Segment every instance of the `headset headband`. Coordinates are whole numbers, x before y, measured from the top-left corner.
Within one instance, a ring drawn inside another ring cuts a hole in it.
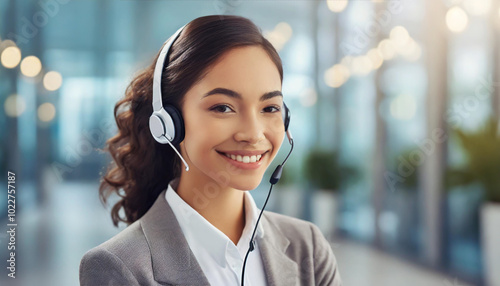
[[[162,102],[161,85],[161,79],[164,66],[168,52],[173,43],[178,37],[186,25],[184,25],[176,31],[176,33],[171,36],[165,43],[159,55],[155,66],[153,82],[153,111],[159,111],[163,106]]]

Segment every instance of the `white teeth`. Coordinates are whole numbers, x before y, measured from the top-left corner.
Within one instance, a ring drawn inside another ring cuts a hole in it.
[[[223,154],[227,157],[240,162],[247,163],[254,163],[260,160],[262,156],[262,155],[243,156],[239,155],[235,155],[231,154],[232,155],[227,154]]]

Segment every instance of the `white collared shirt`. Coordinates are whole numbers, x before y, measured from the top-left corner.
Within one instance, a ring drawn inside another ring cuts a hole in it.
[[[215,227],[180,197],[173,189],[178,187],[179,177],[169,182],[165,197],[177,219],[184,235],[191,249],[206,277],[211,285],[241,285],[241,277],[244,258],[248,249],[251,236],[260,211],[256,206],[251,194],[245,190],[245,214],[246,222],[241,236],[236,246],[223,232]],[[248,256],[245,268],[245,286],[254,286],[267,285],[266,278],[259,248],[256,242],[255,249]],[[261,237],[265,234],[260,221],[254,239],[256,241],[257,236]]]

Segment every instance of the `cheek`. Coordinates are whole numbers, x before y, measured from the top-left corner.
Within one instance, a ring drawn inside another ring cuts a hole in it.
[[[186,130],[185,139],[188,143],[189,149],[198,158],[206,158],[208,156],[213,156],[213,151],[214,147],[227,138],[229,130],[226,126],[217,121],[212,120],[199,116],[198,117],[189,119],[186,123]]]
[[[279,151],[284,139],[286,135],[284,128],[284,124],[282,123],[280,124],[273,125],[274,129],[270,132],[269,139],[272,143],[274,149],[273,151],[272,158],[273,160]]]
[[[274,150],[273,151],[273,159],[275,158],[279,151],[281,147],[284,137],[284,133],[278,133],[274,135],[275,136],[271,139],[273,146]]]
[[[270,121],[269,125],[273,133],[278,134],[284,133],[284,123],[281,114],[276,114]]]
[[[189,128],[189,136],[191,140],[194,140],[200,144],[203,144],[208,146],[215,143],[223,140],[229,133],[229,129],[227,125],[217,124],[217,122],[213,122],[206,120],[201,120],[200,123],[194,124],[190,126],[195,128]]]
[[[271,121],[269,125],[270,127],[270,132],[272,133],[273,143],[277,142],[278,141],[281,143],[285,135],[285,128],[283,120],[280,114],[279,116],[275,116]]]

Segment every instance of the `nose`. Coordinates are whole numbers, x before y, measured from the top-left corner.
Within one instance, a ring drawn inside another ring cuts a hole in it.
[[[265,124],[264,119],[257,117],[260,115],[250,114],[243,119],[240,124],[238,124],[237,131],[234,136],[235,140],[239,142],[246,142],[251,144],[255,144],[265,139],[265,129],[266,125]]]

